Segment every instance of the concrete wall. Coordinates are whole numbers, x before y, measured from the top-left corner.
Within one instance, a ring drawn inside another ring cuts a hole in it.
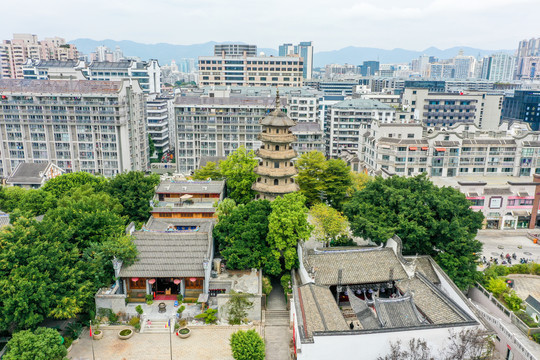
[[[122,294],[117,294],[119,286],[117,284],[109,294],[106,294],[101,288],[95,296],[95,300],[96,310],[100,308],[106,308],[111,309],[115,313],[122,312],[126,312],[126,302],[125,304],[126,295]]]
[[[247,319],[255,321],[261,321],[262,305],[262,295],[249,295],[249,301],[253,302],[253,306],[247,310]],[[228,317],[228,303],[231,296],[230,294],[220,294],[216,296],[218,307],[218,317],[220,321],[227,321]]]

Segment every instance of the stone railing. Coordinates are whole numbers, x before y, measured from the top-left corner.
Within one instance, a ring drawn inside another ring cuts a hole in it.
[[[177,171],[177,167],[175,163],[152,163],[151,166],[151,171],[155,173],[162,174],[170,173],[174,173]]]

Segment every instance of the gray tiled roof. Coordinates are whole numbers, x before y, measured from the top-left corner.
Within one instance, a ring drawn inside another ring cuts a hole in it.
[[[20,163],[15,169],[11,176],[7,180],[7,184],[36,184],[41,185],[43,181],[43,174],[49,165],[49,163]]]
[[[424,321],[416,309],[413,297],[409,295],[398,298],[386,299],[376,298],[374,302],[378,317],[384,329],[385,328],[408,327],[421,325]]]
[[[260,124],[264,126],[287,127],[291,127],[296,125],[296,122],[287,116],[287,114],[280,109],[276,109],[269,114],[261,120]]]
[[[534,297],[530,295],[524,300],[528,304],[534,309],[539,312],[540,312],[540,301],[539,301]]]
[[[293,133],[293,134],[305,132],[316,133],[321,133],[322,131],[319,124],[315,122],[299,122],[294,126],[290,129]]]
[[[228,158],[225,156],[201,156],[199,163],[199,167],[203,167],[207,165],[208,162],[213,162],[217,164],[218,165],[220,161],[225,160]]]
[[[339,331],[348,330],[349,328],[338,306],[337,305],[329,288],[315,285],[310,283],[299,287],[298,290],[302,300],[302,306],[304,310],[305,320],[304,326],[308,337],[312,337],[313,331]]]
[[[315,283],[319,285],[336,285],[338,282],[338,270],[342,269],[341,284],[356,284],[386,282],[391,280],[406,279],[407,275],[401,263],[391,248],[372,248],[350,251],[332,250],[331,248],[323,251],[316,251],[310,250],[304,260],[306,270],[315,272]]]
[[[439,284],[440,280],[435,271],[433,267],[429,256],[422,256],[414,257],[404,257],[409,261],[416,261],[416,271],[422,273],[428,280],[434,284]]]
[[[436,289],[434,285],[429,285],[427,281],[416,275],[414,278],[402,280],[397,282],[396,285],[402,292],[411,292],[413,295],[414,302],[419,309],[421,313],[427,317],[429,321],[435,324],[444,324],[464,322],[469,320],[452,305],[446,296]]]
[[[158,186],[155,192],[158,193],[198,193],[205,194],[218,193],[222,193],[225,185],[225,181],[175,181],[177,182],[169,181],[162,181]]]
[[[139,231],[134,233],[134,242],[139,253],[137,261],[132,265],[128,267],[123,267],[120,272],[120,277],[204,277],[203,261],[208,255],[212,246],[211,235],[211,231],[207,232],[202,231],[185,233],[181,232],[168,233],[148,231]]]

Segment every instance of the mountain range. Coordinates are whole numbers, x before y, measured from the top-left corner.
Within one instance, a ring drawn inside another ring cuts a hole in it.
[[[407,63],[423,54],[443,59],[453,58],[461,49],[465,55],[484,56],[497,52],[502,52],[513,54],[516,50],[487,50],[469,47],[454,47],[442,50],[432,46],[422,51],[409,50],[397,48],[390,50],[377,48],[349,46],[338,50],[315,52],[314,57],[314,67],[321,67],[327,64],[342,64],[347,63],[356,65],[368,60],[378,60],[382,63]],[[144,60],[157,58],[162,65],[170,63],[173,59],[178,62],[181,58],[192,58],[196,59],[200,56],[208,56],[213,55],[213,48],[215,44],[223,44],[213,41],[200,44],[186,45],[177,45],[165,43],[151,44],[145,44],[127,40],[118,41],[112,40],[96,40],[83,38],[70,41],[70,43],[75,44],[79,50],[86,54],[93,52],[97,46],[105,45],[113,51],[118,45],[126,56],[137,56]],[[278,56],[278,50],[269,48],[259,48],[258,52],[263,52],[267,55]]]

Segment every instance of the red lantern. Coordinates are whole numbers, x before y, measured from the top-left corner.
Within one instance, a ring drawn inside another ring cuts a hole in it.
[[[136,282],[140,279],[138,278],[131,278],[131,281]]]
[[[150,285],[151,283],[151,285],[155,283],[156,281],[156,279],[151,279],[147,282],[149,282]]]
[[[172,282],[175,282],[173,283],[177,285],[180,284],[181,280],[180,279],[176,279]]]

